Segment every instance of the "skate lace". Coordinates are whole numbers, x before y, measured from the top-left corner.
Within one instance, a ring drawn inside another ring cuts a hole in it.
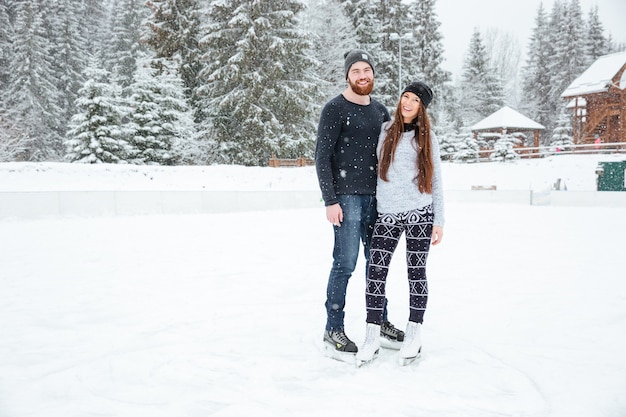
[[[346,345],[351,342],[344,332],[334,331],[331,335],[332,339],[337,342],[341,343],[342,345]]]
[[[394,336],[397,336],[399,332],[399,330],[393,326],[394,325],[389,322],[384,322],[381,327],[385,333],[390,334]]]

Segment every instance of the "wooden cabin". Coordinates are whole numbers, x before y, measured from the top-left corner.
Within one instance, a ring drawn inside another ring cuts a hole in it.
[[[527,143],[521,144],[516,147],[524,147],[531,146],[538,147],[540,142],[540,136],[545,127],[507,106],[504,106],[499,110],[488,116],[471,127],[475,140],[480,136],[490,144],[489,136],[493,136],[494,140],[504,134],[509,134],[522,133],[528,139],[532,138],[532,143]]]
[[[626,51],[599,57],[593,64],[568,86],[561,96],[568,103],[567,107],[572,110],[574,115],[573,134],[575,144],[608,143],[626,142],[626,126],[622,123],[626,118]]]

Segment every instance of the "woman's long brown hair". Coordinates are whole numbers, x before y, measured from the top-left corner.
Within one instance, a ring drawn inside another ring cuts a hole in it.
[[[418,150],[416,160],[416,164],[417,174],[414,180],[420,192],[431,194],[432,190],[433,167],[430,129],[430,121],[424,105],[420,101],[420,106],[417,116],[413,121],[416,125],[414,140],[414,145]],[[388,181],[387,174],[390,166],[394,159],[397,146],[403,133],[404,123],[401,112],[401,98],[398,103],[392,124],[387,131],[379,156],[379,175],[384,181]]]

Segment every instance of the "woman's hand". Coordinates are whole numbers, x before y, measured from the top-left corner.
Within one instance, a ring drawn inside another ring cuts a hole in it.
[[[443,228],[440,226],[433,226],[432,232],[431,243],[433,246],[439,244],[441,241],[443,237]]]

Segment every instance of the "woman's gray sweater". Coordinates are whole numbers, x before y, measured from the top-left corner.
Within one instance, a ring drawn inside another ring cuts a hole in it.
[[[415,131],[404,132],[397,147],[394,159],[389,168],[387,175],[388,181],[383,181],[378,175],[376,193],[378,213],[400,213],[424,207],[432,203],[434,215],[433,225],[443,227],[445,221],[444,216],[444,205],[439,144],[434,133],[431,130],[432,155],[434,170],[432,184],[432,194],[421,193],[414,180],[417,175],[417,167],[416,163],[417,151],[414,140]],[[377,146],[377,154],[380,160],[381,147],[392,121],[383,123]]]

